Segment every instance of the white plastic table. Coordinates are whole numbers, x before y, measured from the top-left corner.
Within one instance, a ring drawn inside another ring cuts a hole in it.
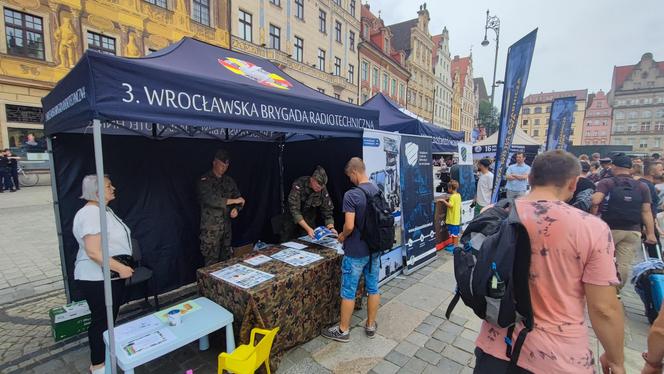
[[[204,296],[191,300],[202,308],[182,317],[181,324],[174,327],[164,323],[162,327],[171,331],[176,338],[175,340],[166,342],[148,350],[129,356],[122,348],[120,343],[116,342],[117,365],[127,374],[134,374],[134,368],[156,359],[188,344],[199,339],[199,350],[204,351],[209,348],[209,334],[224,327],[226,328],[226,340],[227,352],[232,353],[235,348],[235,342],[232,325],[233,321],[233,314]],[[104,331],[103,336],[106,347],[106,374],[111,373],[110,362],[110,354],[108,338],[108,331]]]

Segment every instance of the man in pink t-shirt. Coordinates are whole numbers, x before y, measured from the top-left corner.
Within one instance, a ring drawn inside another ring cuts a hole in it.
[[[532,251],[529,282],[535,327],[527,336],[518,361],[519,372],[549,373],[593,373],[595,362],[589,341],[584,312],[587,300],[588,312],[593,328],[606,353],[600,358],[605,373],[625,373],[623,352],[624,338],[624,316],[614,288],[618,281],[614,259],[614,246],[609,228],[602,220],[565,203],[574,193],[580,169],[579,161],[569,153],[558,150],[544,153],[538,156],[533,163],[529,179],[532,190],[530,194],[516,201],[517,212],[529,234]],[[477,341],[475,373],[503,373],[509,364],[505,342],[506,330],[483,322]],[[520,323],[514,333],[515,337],[523,327]]]

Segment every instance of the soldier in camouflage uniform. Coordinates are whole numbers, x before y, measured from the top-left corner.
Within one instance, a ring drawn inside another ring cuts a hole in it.
[[[317,166],[312,176],[303,176],[296,179],[293,183],[288,198],[289,209],[294,223],[301,227],[297,236],[306,234],[313,238],[313,229],[317,227],[316,222],[319,213],[326,227],[334,231],[333,204],[326,188],[326,184],[328,179],[325,171],[321,166]]]
[[[234,180],[226,174],[229,166],[229,154],[224,150],[219,150],[215,155],[212,169],[201,177],[198,183],[198,196],[201,207],[200,234],[201,252],[204,257],[206,266],[228,259],[232,255],[231,238],[231,220],[237,217],[245,202]]]

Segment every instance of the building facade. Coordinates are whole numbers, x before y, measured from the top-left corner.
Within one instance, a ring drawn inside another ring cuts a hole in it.
[[[596,93],[588,95],[585,117],[582,133],[582,145],[603,145],[610,144],[611,127],[612,117],[612,109],[608,103],[608,96],[601,90]]]
[[[433,62],[435,78],[434,95],[434,106],[433,123],[441,126],[445,128],[451,128],[452,96],[453,96],[451,70],[451,59],[449,49],[449,32],[445,26],[441,34],[431,37],[434,43],[433,58]]]
[[[461,131],[461,126],[460,122],[461,118],[462,86],[460,78],[460,74],[456,74],[452,73],[452,91],[453,89],[451,108],[451,129],[457,131]]]
[[[392,40],[393,36],[389,28],[385,26],[383,20],[371,13],[369,4],[363,4],[361,10],[361,41],[358,46],[359,54],[359,68],[360,104],[365,102],[378,92],[382,92],[402,107],[406,108],[406,95],[410,74],[405,66],[405,51],[394,51]]]
[[[352,103],[357,103],[358,89],[358,50],[357,46],[360,41],[360,2],[356,0],[269,0],[265,1],[239,1],[231,3],[231,49],[269,59],[291,76],[306,85],[335,98]]]
[[[573,115],[572,128],[570,139],[573,145],[582,145],[582,131],[584,122],[586,106],[586,102],[588,94],[587,90],[573,90],[569,91],[552,92],[528,95],[523,102],[519,118],[519,122],[523,130],[542,144],[546,143],[547,134],[551,108],[554,99],[575,96],[576,98],[576,109]]]
[[[433,97],[435,81],[432,64],[433,48],[434,44],[428,29],[430,17],[425,4],[420,6],[417,18],[411,20],[388,26],[393,35],[392,44],[395,49],[406,51],[406,66],[411,75],[409,81],[407,95],[407,109],[430,123],[433,119],[434,102]]]
[[[609,94],[609,103],[613,108],[611,139],[611,144],[622,145],[631,145],[635,151],[648,152],[662,152],[664,145],[664,62],[656,62],[651,53],[645,53],[637,64],[633,65],[614,67],[611,92]]]
[[[107,53],[130,57],[139,57],[162,48],[188,35],[222,47],[229,47],[228,9],[226,0],[0,0],[3,16],[0,20],[0,31],[2,38],[0,45],[0,148],[11,147],[20,147],[31,133],[42,146],[43,133],[41,100],[68,71],[72,68],[87,49],[93,49]]]
[[[453,111],[452,115],[458,115],[458,130],[463,131],[466,137],[466,141],[470,141],[470,137],[476,122],[478,104],[474,86],[472,63],[472,56],[460,58],[457,54],[451,62],[451,73],[454,78],[453,85],[457,85],[454,89],[453,95],[458,95],[457,99],[459,107],[457,112]]]

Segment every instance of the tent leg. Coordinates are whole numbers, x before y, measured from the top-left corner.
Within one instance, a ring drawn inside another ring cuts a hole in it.
[[[114,330],[112,290],[110,276],[110,262],[108,244],[108,240],[105,192],[105,184],[103,160],[103,154],[101,134],[101,121],[97,119],[93,119],[93,132],[94,148],[96,171],[98,183],[98,191],[100,218],[100,230],[102,249],[102,256],[103,260],[102,264],[104,288],[108,333],[109,337],[108,346],[110,353],[110,369],[112,374],[117,374]]]
[[[69,280],[68,276],[67,263],[65,259],[63,238],[61,221],[60,218],[60,209],[56,178],[56,174],[53,157],[52,138],[50,137],[46,137],[47,145],[47,152],[49,156],[49,168],[51,181],[51,185],[56,232],[58,240],[59,251],[63,281],[67,303],[72,302],[72,296],[69,287]]]
[[[279,170],[280,202],[281,214],[286,213],[285,192],[284,183],[284,170],[283,157],[285,146],[285,142],[281,141],[278,145],[279,151],[278,161],[279,165]]]

